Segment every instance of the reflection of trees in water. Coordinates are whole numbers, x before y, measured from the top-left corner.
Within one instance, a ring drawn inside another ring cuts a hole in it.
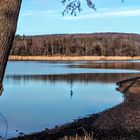
[[[0,85],[0,97],[2,95],[3,89],[3,85],[1,83]]]
[[[131,133],[134,131],[140,132],[140,81],[139,79],[135,79],[135,80],[126,81],[126,82],[119,84],[119,88],[118,89],[124,93],[124,102],[113,108],[105,111],[101,113],[99,117],[96,119],[95,124],[96,129],[103,133],[104,133],[104,135],[110,132],[113,133],[114,131],[114,135],[117,135],[125,132],[130,133]],[[124,135],[126,134],[121,134]]]
[[[70,97],[72,100],[73,94],[73,81],[71,79],[70,84]]]
[[[10,75],[5,76],[5,81],[8,82],[17,82],[24,81],[24,82],[32,80],[35,81],[41,81],[45,82],[50,81],[48,82],[54,83],[59,81],[59,82],[63,81],[61,82],[66,82],[70,83],[71,81],[78,82],[87,82],[85,83],[92,82],[108,83],[112,83],[129,78],[136,77],[140,74],[133,74],[129,73],[131,74],[119,73],[86,73],[84,74],[72,74],[56,75]]]
[[[121,61],[119,62],[120,61],[113,62],[115,61],[110,62],[112,61],[108,62],[93,62],[87,61],[89,62],[84,63],[84,66],[83,64],[75,65],[71,65],[68,67],[81,68],[92,68],[107,69],[121,69],[136,70],[140,70],[140,63],[136,62],[131,62],[127,61],[125,62],[126,61],[122,62]]]
[[[8,122],[4,115],[1,113],[0,114],[0,121],[1,119],[0,124],[0,130],[1,128],[0,133],[0,140],[6,140],[7,139],[8,127]],[[2,96],[3,90],[3,86],[4,85],[0,84],[0,96]]]

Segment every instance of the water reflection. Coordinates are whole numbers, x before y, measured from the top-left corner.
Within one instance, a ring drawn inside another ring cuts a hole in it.
[[[7,138],[8,128],[8,124],[7,120],[3,114],[1,112],[0,114],[0,139],[2,140],[6,140]]]
[[[0,111],[3,113],[7,120],[9,125],[9,130],[8,135],[9,137],[17,134],[16,129],[20,132],[28,133],[32,132],[39,131],[47,127],[50,128],[56,125],[62,124],[71,121],[79,116],[84,116],[88,114],[97,113],[105,110],[123,102],[122,94],[115,90],[116,86],[115,82],[129,78],[137,77],[139,73],[129,69],[125,66],[123,72],[122,70],[116,70],[108,69],[108,72],[100,67],[99,69],[93,69],[89,68],[92,64],[97,65],[92,62],[83,62],[62,63],[40,62],[9,62],[4,80],[4,90],[3,94],[0,98]],[[86,65],[86,63],[90,63],[88,68],[80,68],[79,65]],[[78,65],[79,68],[73,68],[73,64],[75,67]],[[136,67],[135,65],[140,65],[135,63],[132,67]],[[104,66],[104,68],[110,67],[108,65]],[[115,66],[115,68],[119,69],[120,68]]]
[[[73,94],[73,81],[71,79],[70,84],[70,97],[72,100]]]
[[[73,64],[72,64],[67,67],[78,68],[92,68],[96,69],[94,68],[101,69],[120,69],[135,70],[140,70],[140,63],[139,63],[140,61],[85,61],[85,62],[83,61],[77,65]]]
[[[2,95],[3,89],[3,85],[1,83],[0,85],[0,97]]]
[[[12,61],[13,62],[8,62],[8,64],[6,70],[6,74],[9,75],[49,75],[70,74],[89,73],[138,73],[140,69],[140,63],[138,63],[137,61],[131,62],[123,61],[113,62],[115,61],[107,62],[101,61],[103,62],[97,61],[84,61],[66,62],[51,62],[47,61],[43,62],[33,61],[20,61],[16,62]]]
[[[31,80],[31,81],[38,82],[49,82],[53,83],[60,82],[65,82],[70,83],[70,88],[72,88],[72,84],[75,82],[81,82],[88,83],[92,82],[107,83],[115,83],[121,80],[123,80],[125,79],[139,76],[139,74],[131,73],[83,73],[85,74],[81,73],[83,74],[69,74],[53,75],[6,75],[5,78],[4,82],[7,83],[13,82],[14,83],[19,83],[24,81],[24,83],[25,83]]]
[[[47,127],[49,128],[54,126],[68,122],[77,117],[99,112],[116,105],[123,101],[122,95],[115,91],[115,83],[106,83],[104,78],[104,83],[100,82],[102,75],[98,80],[98,75],[94,75],[95,77],[90,78],[91,75],[86,74],[82,75],[78,74],[79,75],[73,74],[75,75],[48,75],[44,76],[26,75],[22,75],[6,76],[4,80],[4,89],[3,96],[0,97],[0,110],[6,117],[8,121],[9,127],[8,136],[17,134],[16,130],[19,130],[21,132],[28,133],[32,132],[39,131]]]

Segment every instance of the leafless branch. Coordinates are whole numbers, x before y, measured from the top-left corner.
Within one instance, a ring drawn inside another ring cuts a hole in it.
[[[81,5],[81,1],[79,0],[62,0],[62,2],[61,0],[62,4],[66,6],[65,10],[62,12],[63,16],[66,12],[67,14],[70,13],[72,15],[76,16],[77,12],[81,12],[82,10]],[[95,5],[96,4],[93,4],[92,0],[86,0],[87,4],[89,7],[90,8],[94,9],[95,10],[96,10]]]

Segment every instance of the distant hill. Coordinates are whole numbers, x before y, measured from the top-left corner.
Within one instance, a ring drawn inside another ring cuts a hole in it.
[[[138,34],[117,33],[96,33],[92,34],[67,34],[45,35],[31,36],[27,36],[23,35],[23,36],[16,35],[10,54],[13,55],[20,55],[24,56],[29,55],[33,56],[34,55],[45,55],[49,56],[53,55],[57,55],[78,56],[140,56],[140,35]]]

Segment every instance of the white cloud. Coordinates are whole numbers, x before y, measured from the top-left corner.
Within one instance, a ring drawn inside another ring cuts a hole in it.
[[[76,16],[66,15],[63,17],[61,14],[62,11],[60,10],[24,10],[21,14],[21,16],[28,17],[44,17],[44,18],[46,17],[57,18],[65,20],[76,20],[93,19],[107,18],[111,18],[115,17],[113,18],[122,17],[129,17],[140,16],[140,8],[129,8],[129,9],[126,7],[125,6],[122,10],[122,8],[110,9],[105,8],[99,9],[99,11],[95,12],[97,11],[88,10],[82,11],[81,14],[79,14],[75,17]]]
[[[95,12],[90,12],[89,14],[89,12],[79,15],[75,17],[71,16],[67,16],[63,18],[69,20],[85,19],[89,19],[104,18],[109,18],[116,17],[114,18],[119,17],[129,17],[140,16],[140,9],[127,9],[125,8],[120,10],[116,9],[112,10],[108,9],[110,10],[103,10],[103,9],[99,11]]]
[[[21,16],[29,16],[27,17],[31,16],[29,17],[42,16],[53,16],[57,14],[57,11],[55,10],[44,10],[40,11],[34,10],[25,10],[27,11],[23,11],[21,14]]]

